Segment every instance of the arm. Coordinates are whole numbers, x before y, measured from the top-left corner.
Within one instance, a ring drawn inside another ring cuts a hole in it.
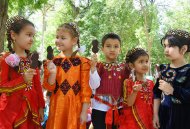
[[[36,69],[36,73],[37,73],[34,77],[34,83],[35,87],[38,97],[39,113],[41,121],[43,121],[44,117],[44,113],[45,103],[43,95],[42,86],[40,80],[40,73],[38,69]]]
[[[90,79],[89,83],[92,90],[93,90],[97,89],[100,85],[100,80],[101,80],[99,75],[97,71],[97,59],[98,61],[97,56],[96,54],[93,54],[91,58],[90,65]]]
[[[158,88],[159,86],[159,80],[161,79],[157,79],[156,83],[155,84],[153,89],[154,99],[161,99],[161,97],[162,91]]]
[[[127,97],[127,102],[128,106],[133,106],[135,102],[136,98],[138,92],[134,91]]]
[[[182,81],[180,84],[171,84],[163,80],[160,80],[159,83],[159,87],[157,87],[165,93],[165,94],[170,95],[175,99],[177,99],[182,103],[190,103],[190,69],[185,76],[186,77],[183,83]]]
[[[142,86],[141,84],[134,84],[132,87],[132,84],[127,81],[126,82],[126,87],[125,85],[127,93],[126,100],[128,106],[133,106],[135,102],[138,92],[139,91],[141,91],[139,90],[143,87]]]
[[[171,95],[178,99],[183,103],[190,103],[190,72],[189,70],[189,75],[187,75],[187,78],[185,83],[181,85],[183,85],[184,86],[173,85],[173,95]]]
[[[97,89],[100,85],[101,78],[100,77],[96,69],[93,74],[90,70],[90,77],[89,84],[92,90],[93,89]]]
[[[90,103],[90,99],[92,94],[92,91],[89,85],[89,77],[90,79],[89,75],[90,69],[90,64],[88,60],[84,58],[83,60],[82,58],[81,71],[81,99],[82,97],[81,102],[84,103]]]
[[[44,76],[43,87],[49,91],[53,91],[55,88],[55,82],[54,84],[50,84],[49,81],[49,76],[51,79],[52,77],[50,77],[50,74],[49,70],[47,69],[47,65],[44,65]],[[47,62],[46,61],[46,63],[47,63]]]
[[[153,113],[153,124],[154,128],[158,129],[159,127],[160,129],[159,115],[159,109],[161,101],[160,99],[154,99]]]
[[[90,64],[87,59],[82,59],[81,70],[81,94],[82,110],[80,116],[81,124],[85,124],[83,123],[86,122],[87,118],[87,110],[89,106],[90,102],[91,94],[92,96],[92,91],[89,85],[89,76],[90,68]]]
[[[42,90],[42,86],[40,82],[40,73],[38,69],[36,70],[37,74],[37,75],[34,76],[34,82],[35,88],[37,92],[39,105],[40,108],[45,108],[45,103]]]
[[[161,99],[157,98],[159,99],[154,99],[153,113],[153,115],[158,115],[159,113],[159,108],[161,103]]]
[[[80,116],[80,120],[81,124],[84,124],[87,120],[87,111],[89,107],[89,103],[83,103],[82,107],[82,111]]]
[[[5,61],[3,58],[1,61],[0,68],[1,66],[0,70],[1,68],[0,75],[0,92],[13,92],[13,91],[21,89],[26,87],[26,86],[23,76],[19,76],[19,77],[12,80],[9,80],[9,76],[10,72],[9,70],[9,66]]]

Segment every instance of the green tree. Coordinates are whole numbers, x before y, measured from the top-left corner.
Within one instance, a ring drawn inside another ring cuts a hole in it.
[[[13,13],[14,15],[16,11],[17,12],[19,12],[16,14],[21,15],[27,17],[29,17],[33,12],[34,14],[34,11],[40,8],[41,8],[42,4],[47,2],[47,0],[17,0],[19,1],[13,0],[0,0],[0,34],[1,32],[0,41],[0,51],[1,53],[4,49],[4,43],[6,28],[5,29],[6,24],[5,26],[8,17],[8,13],[11,17]]]

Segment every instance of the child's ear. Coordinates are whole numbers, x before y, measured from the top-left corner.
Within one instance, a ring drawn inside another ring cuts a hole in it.
[[[10,31],[11,38],[14,42],[16,39],[16,33],[14,31]]]
[[[78,37],[74,37],[76,38],[73,38],[73,46],[75,46],[76,45],[78,41]]]
[[[134,65],[133,64],[129,62],[128,64],[130,69],[133,69],[134,67]]]
[[[181,49],[180,50],[181,54],[183,54],[183,55],[187,52],[188,46],[187,45],[183,45]]]

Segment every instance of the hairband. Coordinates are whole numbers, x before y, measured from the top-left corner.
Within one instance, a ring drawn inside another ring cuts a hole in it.
[[[168,35],[178,36],[179,37],[186,38],[190,38],[190,33],[186,32],[188,31],[180,30],[170,30],[166,33],[166,37]]]
[[[24,17],[20,16],[15,16],[7,20],[6,25],[7,30],[9,30],[10,29],[12,24],[16,22],[20,21],[24,19]]]

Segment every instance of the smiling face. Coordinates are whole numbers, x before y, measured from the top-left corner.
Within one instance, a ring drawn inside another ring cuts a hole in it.
[[[106,58],[106,60],[110,61],[111,62],[115,61],[117,58],[121,50],[120,45],[120,41],[118,39],[114,39],[108,38],[105,42],[103,47],[102,50]]]
[[[34,41],[35,29],[33,25],[28,24],[26,25],[21,29],[19,33],[15,33],[14,31],[11,31],[11,37],[14,42],[13,43],[15,48],[17,48],[25,50],[30,50],[31,47]]]
[[[77,37],[73,37],[70,32],[66,29],[62,28],[59,28],[56,33],[56,38],[55,42],[57,49],[64,52],[64,51],[71,50],[72,52],[73,46],[75,46],[77,43],[78,38]]]

